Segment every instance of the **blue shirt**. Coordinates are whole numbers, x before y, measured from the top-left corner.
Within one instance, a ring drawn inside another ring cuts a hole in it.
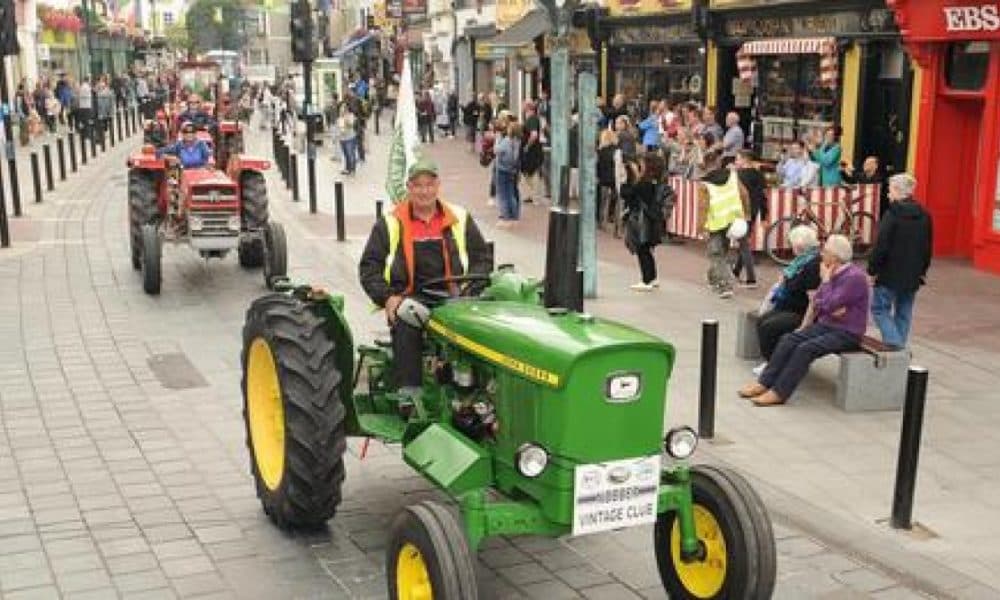
[[[652,114],[639,123],[638,127],[642,133],[642,142],[644,146],[651,147],[658,147],[660,144],[660,134],[658,122],[658,115]]]
[[[211,157],[211,152],[206,143],[201,140],[197,140],[190,144],[180,141],[164,147],[157,151],[158,158],[168,154],[177,156],[183,168],[194,168],[203,167],[207,165]]]

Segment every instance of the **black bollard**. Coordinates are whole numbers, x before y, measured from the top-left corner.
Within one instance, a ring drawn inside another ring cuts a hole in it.
[[[380,123],[379,125],[380,120],[380,116],[379,111],[376,111],[374,117],[374,132],[377,137],[380,133]]]
[[[63,138],[57,138],[57,155],[60,179],[60,181],[65,181],[66,177],[65,150]]]
[[[289,181],[292,193],[292,199],[295,203],[300,201],[299,188],[298,155],[295,153],[290,154],[289,167]]]
[[[495,250],[495,243],[492,239],[486,242],[488,257],[489,255],[490,272],[496,271]]]
[[[32,152],[30,157],[34,192],[35,202],[40,204],[42,201],[42,194],[41,177],[38,157],[37,152]]]
[[[51,152],[49,144],[43,144],[43,160],[46,183],[46,191],[54,191],[54,182],[52,166]]]
[[[316,214],[318,209],[317,204],[316,159],[315,146],[307,145],[307,179],[309,202],[309,208],[310,214]]]
[[[382,219],[383,215],[383,200],[376,200],[376,220]]]
[[[901,434],[890,524],[894,529],[912,529],[912,513],[924,413],[928,376],[928,369],[912,365],[908,371],[906,394],[902,422]]]
[[[96,159],[97,155],[97,131],[96,124],[92,122],[90,133],[90,145],[91,157]]]
[[[546,242],[544,305],[549,308],[558,307],[574,310],[580,303],[576,298],[580,215],[578,210],[572,210],[559,206],[552,206],[549,212],[548,232]]]
[[[74,135],[71,131],[67,136],[69,153],[70,161],[71,172],[75,173],[77,170],[76,149]]]
[[[345,225],[344,204],[343,181],[335,181],[335,198],[334,211],[336,222],[337,241],[342,242],[346,240]]]
[[[80,134],[80,153],[81,165],[87,165],[87,136],[84,130]]]
[[[118,141],[122,141],[123,137],[122,136],[122,113],[121,109],[116,111],[116,119],[117,131]]]
[[[718,321],[713,319],[702,320],[702,336],[700,374],[698,429],[698,436],[704,439],[710,439],[714,438],[717,376]]]

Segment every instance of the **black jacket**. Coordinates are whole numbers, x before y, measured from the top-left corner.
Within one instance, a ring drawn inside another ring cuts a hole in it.
[[[911,200],[893,202],[887,209],[880,223],[877,241],[868,265],[868,274],[875,276],[876,284],[903,293],[916,291],[924,282],[924,277],[931,263],[933,234],[931,217],[921,205]]]
[[[404,295],[409,283],[409,276],[401,241],[392,263],[389,283],[384,276],[384,268],[389,252],[389,233],[384,217],[376,222],[368,239],[359,264],[360,282],[366,293],[375,304],[381,307],[391,295]],[[414,292],[418,291],[422,282],[445,275],[443,255],[439,241],[414,242],[415,279]],[[466,225],[466,246],[469,262],[469,273],[488,274],[492,271],[492,257],[484,239],[472,216],[468,214]],[[443,234],[443,240],[448,252],[453,275],[459,275],[464,273],[452,232],[450,227],[446,227]]]
[[[643,246],[658,246],[662,238],[663,224],[663,210],[662,187],[664,185],[645,180],[634,183],[622,185],[621,194],[627,213],[627,217],[625,237],[626,246],[634,253],[636,248]]]
[[[763,174],[757,168],[743,168],[738,170],[738,176],[740,181],[746,189],[749,195],[750,211],[750,221],[753,222],[758,219],[766,220],[768,215],[766,184]]]
[[[782,286],[783,290],[779,301],[775,301],[775,310],[793,312],[804,316],[809,303],[808,291],[817,290],[821,283],[820,270],[821,256],[817,253],[815,258],[803,266],[795,276],[786,279]]]
[[[614,157],[615,153],[618,149],[616,145],[609,145],[597,149],[597,176],[598,184],[602,186],[615,187],[615,166]]]

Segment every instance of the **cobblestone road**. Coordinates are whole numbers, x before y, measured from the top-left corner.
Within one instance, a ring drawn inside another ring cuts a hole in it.
[[[372,598],[384,598],[383,552],[388,519],[404,505],[437,494],[401,462],[396,449],[374,444],[365,461],[356,458],[360,443],[351,441],[345,501],[327,532],[305,536],[281,534],[262,517],[248,472],[239,394],[239,337],[245,308],[263,289],[259,274],[240,270],[233,258],[205,263],[184,247],[165,249],[163,295],[146,297],[127,256],[124,143],[66,182],[43,205],[28,207],[40,240],[0,253],[0,594],[4,598]],[[492,541],[481,551],[478,570],[484,598],[661,598],[648,529],[566,540],[524,539]],[[921,596],[892,577],[779,522],[779,598],[908,598]],[[350,290],[351,321],[375,327],[354,284],[356,241],[345,254],[311,226],[272,182],[274,214],[287,224],[294,275]]]

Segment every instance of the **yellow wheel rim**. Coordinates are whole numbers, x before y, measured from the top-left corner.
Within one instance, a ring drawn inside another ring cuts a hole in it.
[[[697,598],[713,598],[720,592],[725,581],[727,569],[726,543],[720,526],[714,515],[706,508],[696,503],[693,507],[696,535],[706,549],[704,559],[699,561],[685,562],[681,559],[680,538],[680,526],[676,521],[671,534],[671,557],[681,583],[687,591]]]
[[[425,562],[419,549],[411,543],[405,543],[400,549],[397,559],[396,577],[397,581],[397,596],[399,600],[433,600],[433,592],[429,573]]]
[[[252,342],[249,353],[246,378],[247,409],[251,441],[257,469],[265,485],[272,491],[277,489],[283,476],[284,468],[285,429],[283,412],[282,395],[275,362],[269,344],[262,338],[257,338]]]

